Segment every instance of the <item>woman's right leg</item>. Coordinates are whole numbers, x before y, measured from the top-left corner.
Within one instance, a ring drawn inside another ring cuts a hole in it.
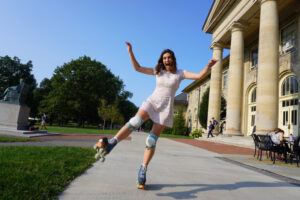
[[[120,141],[127,138],[130,134],[131,134],[132,130],[131,131],[126,123],[118,132],[115,137],[118,141]],[[144,122],[148,120],[149,118],[149,116],[147,112],[143,110],[139,109],[139,111],[137,112],[135,116],[136,116],[140,117],[143,121]]]
[[[112,139],[108,142],[113,144],[112,149],[116,144],[116,143],[120,142],[120,141],[125,139],[131,134],[132,130],[129,126],[132,126],[127,124],[130,123],[131,119],[129,122],[122,127]],[[144,122],[149,119],[149,116],[147,112],[143,110],[139,109],[139,110],[133,118],[141,118],[143,122]],[[99,147],[101,147],[102,146],[101,142],[99,142],[95,145]],[[111,150],[109,147],[109,151]]]

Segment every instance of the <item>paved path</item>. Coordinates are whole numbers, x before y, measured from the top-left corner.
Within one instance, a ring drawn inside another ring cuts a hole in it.
[[[155,155],[148,169],[148,178],[147,182],[148,186],[146,191],[136,190],[136,178],[138,169],[142,160],[145,143],[146,134],[133,134],[131,139],[120,143],[104,163],[96,162],[93,167],[88,170],[82,175],[74,180],[59,198],[63,200],[74,199],[103,199],[107,200],[112,199],[183,199],[254,199],[270,199],[274,200],[281,199],[298,199],[300,195],[300,191],[299,186],[294,185],[280,179],[273,177],[252,169],[224,160],[223,155],[205,150],[191,145],[167,139],[161,138],[159,140]]]

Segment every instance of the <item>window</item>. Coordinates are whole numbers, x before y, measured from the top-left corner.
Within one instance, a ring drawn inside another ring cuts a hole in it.
[[[251,69],[255,69],[253,68],[257,67],[258,63],[258,49],[256,48],[252,50],[251,53]]]
[[[292,115],[291,118],[292,116],[291,122],[292,120],[292,125],[297,125],[297,110],[292,110]]]
[[[281,34],[281,43],[282,51],[285,52],[289,51],[290,50],[295,47],[296,37],[296,28],[295,23],[293,23],[282,29]]]
[[[224,71],[223,74],[223,89],[224,91],[227,87],[228,75],[227,71]]]
[[[251,103],[255,103],[256,101],[256,88],[254,88],[251,94]]]
[[[281,88],[281,95],[283,96],[291,94],[298,93],[298,82],[296,77],[294,76],[290,76],[286,78],[283,82]]]
[[[255,124],[255,115],[251,115],[251,126],[254,126]]]
[[[288,123],[288,111],[283,111],[283,125],[287,125]]]

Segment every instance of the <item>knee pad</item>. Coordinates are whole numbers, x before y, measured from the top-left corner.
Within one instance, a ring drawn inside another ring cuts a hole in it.
[[[153,133],[150,132],[150,133],[146,139],[146,148],[149,149],[155,149],[157,140],[158,140],[158,136],[157,136]]]
[[[133,131],[137,129],[143,124],[143,120],[140,116],[136,115],[136,116],[131,118],[127,124],[126,124],[129,129],[129,130]]]

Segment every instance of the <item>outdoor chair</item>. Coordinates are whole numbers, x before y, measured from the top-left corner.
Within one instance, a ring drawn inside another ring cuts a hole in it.
[[[299,167],[300,153],[300,136],[298,136],[294,142],[293,147],[292,145],[291,160],[291,164],[292,162],[293,157],[295,157],[297,163],[297,167]]]
[[[254,145],[255,147],[254,156],[253,154],[254,158],[256,155],[256,151],[257,153],[259,149],[258,144],[259,140],[257,135],[254,133],[252,135],[251,133],[251,137],[253,138]]]
[[[257,141],[258,147],[258,157],[261,162],[262,158],[262,154],[264,150],[265,151],[268,159],[272,146],[271,138],[267,135],[258,135],[254,134],[254,138],[255,136]]]
[[[278,154],[282,154],[284,155],[284,159],[285,163],[289,162],[287,160],[287,154],[290,150],[287,143],[285,142],[287,141],[282,142],[284,143],[279,145],[277,144],[276,144],[271,140],[271,136],[268,135],[270,142],[271,142],[270,149],[271,160],[273,161],[273,164],[275,164],[276,158],[276,153]]]

